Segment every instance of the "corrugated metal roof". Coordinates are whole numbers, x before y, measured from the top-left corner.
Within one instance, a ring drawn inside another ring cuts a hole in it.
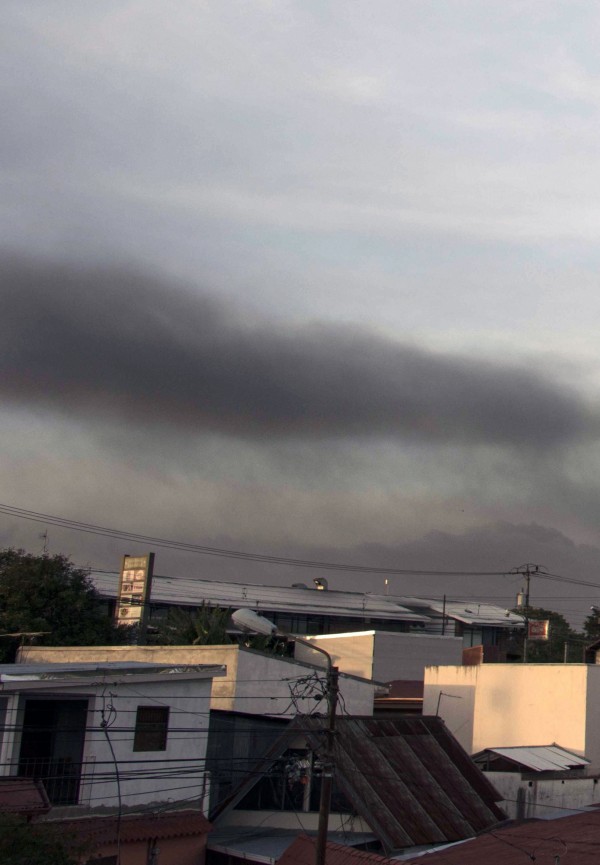
[[[298,836],[298,831],[261,826],[256,827],[242,826],[231,826],[211,832],[206,850],[222,853],[240,859],[272,865],[279,862],[289,848],[294,845]],[[372,834],[347,831],[343,832],[329,831],[328,836],[329,841],[344,845],[342,849],[351,851],[353,847],[345,845],[366,844],[376,840]],[[309,865],[314,865],[315,832],[306,838],[308,847],[312,852]],[[330,852],[328,848],[327,865],[331,865]]]
[[[430,599],[333,590],[319,591],[308,588],[243,584],[210,580],[177,578],[154,576],[152,584],[152,602],[197,607],[203,602],[227,608],[249,607],[261,611],[370,618],[375,625],[377,620],[427,622],[442,615],[472,626],[480,625],[512,628],[524,625],[524,617],[498,606],[475,601],[465,604],[448,602],[445,607],[442,602]],[[117,597],[118,577],[113,574],[91,572],[91,579],[100,593],[107,597]]]
[[[442,601],[412,597],[398,596],[397,601],[410,608],[415,607],[426,614],[445,615],[449,618],[457,620],[470,625],[493,625],[497,627],[517,627],[524,625],[524,617],[505,608],[493,604],[481,603],[475,600],[467,603],[448,602],[444,605]]]
[[[495,803],[502,799],[449,732],[440,718],[432,717],[384,720],[343,718],[337,723],[334,750],[337,782],[355,808],[389,851],[410,846],[459,840],[497,824],[505,815]],[[303,718],[304,727],[310,731],[306,736],[314,747],[321,746],[325,719]]]
[[[436,717],[380,719],[337,718],[334,751],[335,781],[354,808],[388,851],[425,844],[460,840],[496,825],[506,817],[496,803],[502,798],[446,728],[442,720]],[[213,820],[235,806],[282,754],[300,729],[313,750],[321,752],[327,719],[303,715],[292,723],[250,775],[211,816]]]
[[[333,590],[321,591],[310,589],[279,586],[255,585],[197,579],[184,579],[154,576],[151,595],[153,603],[167,603],[179,605],[200,605],[204,602],[216,606],[231,608],[249,607],[258,611],[318,614],[359,617],[365,616],[374,619],[420,622],[428,619],[426,614],[414,612],[402,605],[398,600],[368,593],[346,592]],[[100,593],[109,597],[116,597],[119,579],[114,575],[91,572],[91,579]]]
[[[590,761],[586,758],[564,749],[557,745],[548,746],[525,746],[489,748],[476,754],[473,759],[477,760],[487,754],[496,754],[534,771],[560,771],[589,765]]]

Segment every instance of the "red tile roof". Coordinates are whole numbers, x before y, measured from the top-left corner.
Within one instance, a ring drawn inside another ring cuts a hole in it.
[[[374,853],[355,849],[350,847],[328,842],[326,854],[326,865],[390,865],[391,860]],[[314,865],[316,838],[300,835],[278,860],[276,865]]]
[[[6,777],[0,779],[0,812],[5,813],[19,814],[25,816],[33,816],[47,813],[51,807],[42,782],[32,778]]]
[[[591,811],[571,816],[549,820],[534,820],[496,830],[438,852],[434,852],[404,861],[404,865],[481,865],[486,862],[495,865],[523,865],[527,860],[534,861],[540,865],[554,865],[559,862],[563,865],[596,865],[600,860],[600,811]]]
[[[541,865],[596,865],[600,860],[600,810],[549,820],[531,820],[497,829],[474,838],[433,852],[402,860],[402,865],[523,865],[527,860]],[[327,843],[326,865],[394,865],[399,865],[398,861],[333,843]],[[300,835],[278,861],[277,865],[314,865],[315,853],[315,839]]]
[[[157,838],[162,839],[206,834],[211,830],[211,825],[201,812],[188,810],[156,815],[124,815],[121,821],[121,842],[125,843]],[[97,846],[114,843],[117,839],[117,816],[113,814],[106,817],[99,816],[68,820],[52,821],[54,825],[60,825],[61,831],[74,840],[82,840],[91,842]]]

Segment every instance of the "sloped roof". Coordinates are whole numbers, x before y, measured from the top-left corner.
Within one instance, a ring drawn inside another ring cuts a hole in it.
[[[227,608],[251,608],[259,612],[263,611],[335,615],[360,617],[367,616],[373,619],[420,622],[428,619],[427,615],[410,610],[401,604],[399,599],[365,593],[332,590],[320,591],[313,589],[281,586],[255,585],[212,580],[176,578],[153,576],[151,597],[153,603],[165,603],[185,606],[207,604]],[[116,597],[118,589],[118,579],[115,575],[92,572],[91,578],[96,588],[103,596]]]
[[[212,826],[200,811],[188,810],[154,815],[128,815],[121,817],[120,838],[122,843],[141,841],[151,838],[163,839],[207,834]],[[59,826],[64,836],[72,840],[81,839],[96,847],[117,843],[118,819],[116,815],[102,817],[98,816],[67,820],[51,821],[50,825]]]
[[[327,842],[326,859],[327,865],[390,865],[391,860],[375,853],[355,849],[344,845]],[[278,861],[277,865],[314,865],[315,857],[315,838],[300,834],[288,848]]]
[[[513,628],[523,626],[525,621],[523,616],[505,608],[492,604],[479,602],[475,600],[467,603],[453,602],[444,603],[438,600],[399,596],[395,599],[411,609],[415,608],[426,614],[440,616],[444,615],[448,618],[457,620],[467,625],[482,625]],[[394,599],[389,595],[390,600]]]
[[[415,858],[403,859],[404,865],[481,865],[486,862],[495,865],[523,865],[527,860],[535,861],[541,865],[553,865],[558,861],[567,865],[597,865],[600,851],[600,811],[590,811],[552,820],[534,820],[501,828],[437,852],[431,852]],[[307,862],[301,865],[311,865]]]
[[[357,811],[389,851],[422,844],[459,840],[491,827],[506,817],[497,804],[501,797],[449,732],[442,720],[436,717],[394,719],[345,718],[337,722],[334,749],[337,783]],[[303,718],[309,741],[315,748],[320,746],[326,724],[325,719]]]
[[[533,771],[562,771],[574,768],[584,767],[590,763],[588,759],[553,744],[549,746],[525,746],[488,748],[474,755],[473,759],[477,760],[487,754],[494,754],[512,761]]]
[[[8,813],[29,816],[39,815],[47,813],[51,807],[43,783],[35,778],[5,777],[0,779],[0,813]]]
[[[222,853],[228,856],[264,865],[278,865],[285,852],[295,843],[299,830],[283,829],[261,825],[257,826],[228,826],[211,832],[207,844],[207,851]],[[371,833],[340,831],[328,831],[328,839],[346,850],[351,846],[369,843],[377,840]],[[313,850],[309,865],[314,865],[314,852],[315,832],[308,839],[308,850]],[[329,864],[329,849],[327,859]]]
[[[498,824],[505,816],[497,804],[502,798],[446,728],[444,722],[436,717],[378,719],[345,717],[337,719],[334,749],[335,777],[336,783],[354,808],[388,851],[425,844],[460,840]],[[321,751],[327,724],[326,718],[302,716],[292,723],[259,764],[254,767],[249,776],[211,816],[214,820],[236,805],[283,753],[301,729],[313,751]]]

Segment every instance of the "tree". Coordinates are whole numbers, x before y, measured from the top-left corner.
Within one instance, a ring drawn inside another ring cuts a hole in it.
[[[596,612],[594,607],[591,614],[587,616],[583,624],[583,630],[587,642],[592,642],[600,638],[600,614]]]
[[[107,613],[105,603],[92,584],[88,572],[75,566],[63,555],[31,555],[22,550],[6,549],[0,551],[0,651],[0,662],[12,662],[22,638],[8,635],[42,632],[36,639],[41,644],[65,646],[114,644],[125,641],[127,629],[117,628]]]
[[[231,615],[231,610],[212,607],[204,603],[199,607],[190,609],[174,607],[169,609],[166,617],[158,626],[158,632],[155,639],[159,644],[178,645],[219,645],[232,643],[226,629]]]
[[[173,607],[169,609],[165,618],[158,626],[157,632],[153,638],[153,642],[171,645],[222,645],[237,642],[228,632],[232,609],[213,607],[205,602],[200,607],[192,608]],[[290,654],[287,641],[278,637],[256,634],[254,635],[244,635],[238,640],[246,647],[269,654],[284,655]]]
[[[581,634],[573,630],[567,620],[559,613],[548,609],[531,607],[525,608],[521,607],[514,611],[527,617],[528,620],[550,620],[549,640],[529,640],[527,650],[527,661],[531,663],[558,663],[565,661],[565,642],[567,646],[567,661],[581,661],[582,654],[583,638]]]
[[[31,824],[26,822],[23,818],[10,815],[0,814],[0,861],[5,865],[75,865],[82,860],[77,852],[62,836],[59,827],[55,827],[48,823]]]

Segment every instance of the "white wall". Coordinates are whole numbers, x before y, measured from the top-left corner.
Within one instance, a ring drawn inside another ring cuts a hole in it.
[[[88,713],[83,757],[84,773],[80,787],[79,805],[117,808],[120,788],[123,807],[205,797],[205,762],[208,732],[211,679],[182,680],[164,675],[164,681],[136,681],[135,675],[127,684],[112,683],[109,678],[103,686],[97,682],[86,686],[45,688],[36,692],[34,681],[28,691],[11,695],[11,720],[16,722],[18,732],[4,736],[1,774],[10,774],[18,764],[20,745],[18,729],[22,724],[23,709],[27,698],[57,700],[73,698],[88,698]],[[133,751],[136,711],[141,706],[170,706],[166,751]],[[108,740],[102,724],[103,717],[109,721]]]
[[[600,794],[597,778],[547,779],[522,780],[520,773],[486,771],[485,774],[504,799],[500,805],[510,818],[555,817],[563,809],[575,809],[584,808],[597,802]]]
[[[462,660],[462,639],[455,637],[370,630],[350,633],[325,635],[305,638],[310,642],[321,647],[331,655],[333,663],[346,673],[372,679],[378,682],[387,682],[395,680],[423,680],[425,667],[434,664],[460,664]],[[295,652],[297,658],[319,665],[324,665],[324,659],[297,642]]]
[[[423,681],[426,667],[432,665],[461,665],[463,648],[462,637],[383,632],[376,631],[373,678],[378,681],[386,682],[399,679]]]
[[[210,680],[199,679],[191,681],[146,682],[142,685],[119,685],[109,688],[110,700],[117,711],[116,721],[108,731],[119,769],[122,803],[127,806],[205,797],[205,768],[210,702]],[[114,776],[101,781],[101,776],[114,774],[114,763],[109,744],[100,726],[103,698],[99,695],[91,701],[88,725],[93,730],[86,740],[83,761],[94,760],[94,773],[90,781],[82,786],[81,802],[93,806],[118,804],[117,785]],[[165,751],[133,752],[133,743],[136,711],[139,706],[166,705],[170,707],[168,737]]]
[[[268,714],[292,718],[299,712],[314,712],[316,702],[310,695],[294,703],[291,694],[293,683],[313,673],[313,668],[297,661],[247,649],[234,645],[217,646],[120,646],[98,647],[32,647],[21,653],[18,660],[22,663],[60,663],[71,662],[140,661],[159,664],[224,664],[227,668],[226,677],[217,677],[213,680],[211,708],[259,714]],[[375,683],[342,675],[338,681],[341,698],[339,710],[356,715],[373,715]],[[322,678],[323,674],[320,668],[317,672]]]
[[[431,667],[426,670],[423,714],[435,714],[440,693],[439,715],[444,719],[449,729],[469,753],[475,753],[488,747],[540,745],[556,744],[587,757],[600,769],[600,727],[597,723],[597,712],[600,705],[600,676],[596,676],[588,689],[588,673],[600,668],[582,664],[483,664],[470,667]]]

